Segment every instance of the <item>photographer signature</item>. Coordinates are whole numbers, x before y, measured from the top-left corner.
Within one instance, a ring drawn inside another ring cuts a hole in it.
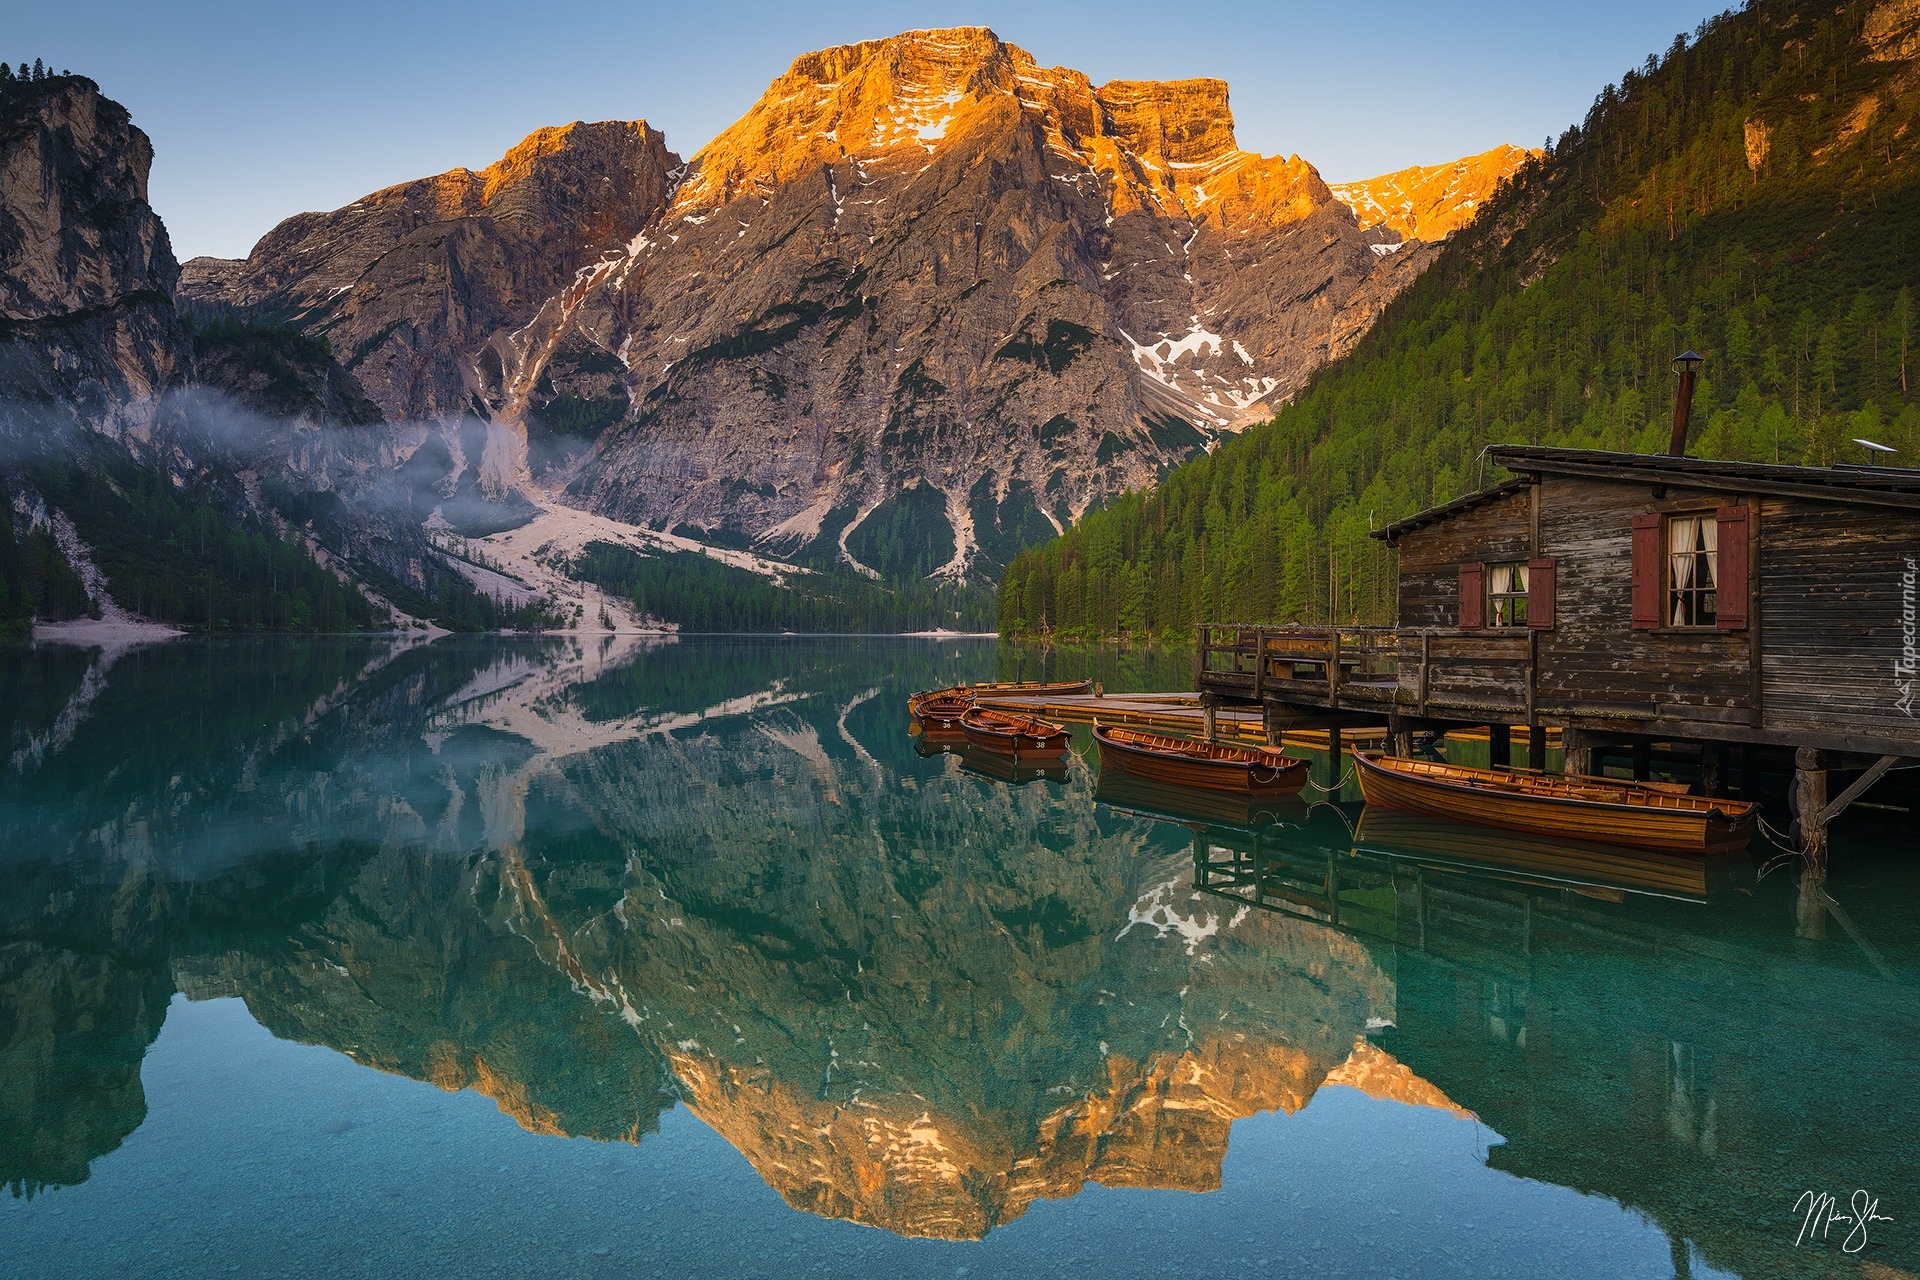
[[[1825,1242],[1835,1224],[1851,1224],[1840,1246],[1845,1253],[1858,1253],[1866,1247],[1868,1226],[1875,1221],[1891,1223],[1893,1219],[1878,1212],[1879,1200],[1862,1188],[1853,1192],[1850,1201],[1844,1204],[1836,1200],[1831,1193],[1807,1191],[1800,1196],[1794,1206],[1796,1213],[1805,1207],[1802,1226],[1795,1242],[1796,1247],[1811,1239]],[[1843,1212],[1843,1208],[1851,1208],[1851,1213]]]

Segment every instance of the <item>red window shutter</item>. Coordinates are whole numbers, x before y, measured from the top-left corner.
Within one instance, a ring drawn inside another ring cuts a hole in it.
[[[1749,508],[1742,506],[1720,508],[1717,512],[1718,541],[1717,546],[1716,624],[1720,629],[1743,630],[1748,624],[1750,568],[1749,559]]]
[[[1534,629],[1551,630],[1555,624],[1556,577],[1556,561],[1551,558],[1529,560],[1528,565],[1527,626]]]
[[[1661,520],[1657,513],[1643,513],[1634,515],[1632,523],[1632,627],[1637,630],[1658,628],[1661,620]]]
[[[1460,598],[1459,625],[1462,629],[1476,629],[1484,627],[1484,565],[1477,563],[1459,565]]]

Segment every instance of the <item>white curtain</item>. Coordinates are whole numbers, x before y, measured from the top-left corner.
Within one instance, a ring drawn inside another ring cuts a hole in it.
[[[1491,567],[1490,594],[1493,598],[1494,626],[1517,625],[1516,616],[1518,605],[1512,597],[1526,595],[1528,580],[1528,570],[1526,564],[1496,564]]]
[[[1697,519],[1674,519],[1670,525],[1670,557],[1672,573],[1672,587],[1676,594],[1682,592],[1691,587],[1695,561],[1696,539],[1701,524]]]
[[[1524,594],[1528,588],[1528,570],[1525,564],[1493,565],[1491,592],[1496,595]]]
[[[1715,586],[1717,579],[1717,553],[1718,521],[1712,517],[1701,517],[1698,522],[1700,548],[1708,554],[1701,558],[1703,573],[1700,584],[1703,588]]]

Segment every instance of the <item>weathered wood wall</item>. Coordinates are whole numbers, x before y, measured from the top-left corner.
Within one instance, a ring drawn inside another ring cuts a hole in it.
[[[1522,490],[1410,533],[1399,542],[1399,623],[1400,627],[1451,628],[1459,624],[1460,603],[1458,569],[1460,562],[1501,562],[1529,559],[1531,551],[1531,510],[1529,493]]]
[[[1905,735],[1920,742],[1920,706],[1902,704],[1901,674],[1895,669],[1904,648],[1904,578],[1920,557],[1920,514],[1888,509],[1850,508],[1769,496],[1759,504],[1761,527],[1759,568],[1764,725],[1785,732],[1839,727],[1877,735]]]
[[[1541,479],[1540,554],[1557,561],[1557,625],[1540,635],[1537,705],[1577,715],[1698,719],[1728,723],[1750,723],[1753,687],[1746,632],[1691,629],[1635,630],[1632,625],[1631,523],[1635,513],[1706,514],[1739,501],[1738,495],[1704,490],[1671,490],[1656,500],[1647,486],[1552,475]]]
[[[1907,641],[1908,575],[1920,561],[1920,513],[1781,496],[1578,477],[1544,476],[1536,486],[1407,533],[1400,540],[1400,708],[1424,696],[1423,710],[1444,716],[1449,706],[1531,710],[1547,721],[1668,732],[1693,726],[1702,735],[1794,742],[1812,735],[1874,751],[1920,742],[1920,684],[1898,668]],[[1636,514],[1707,514],[1733,505],[1748,507],[1753,553],[1747,628],[1633,628],[1632,521]],[[1460,617],[1460,564],[1551,558],[1557,579],[1554,626],[1542,630],[1497,629],[1418,636],[1457,628]]]

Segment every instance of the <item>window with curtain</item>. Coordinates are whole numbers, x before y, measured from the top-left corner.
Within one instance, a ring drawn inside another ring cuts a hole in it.
[[[1718,526],[1715,514],[1709,513],[1699,516],[1675,516],[1668,521],[1669,593],[1668,624],[1674,626],[1713,626],[1716,620],[1718,570],[1717,555]]]
[[[1517,627],[1527,625],[1528,565],[1523,562],[1488,565],[1488,606],[1487,625],[1494,627]]]

